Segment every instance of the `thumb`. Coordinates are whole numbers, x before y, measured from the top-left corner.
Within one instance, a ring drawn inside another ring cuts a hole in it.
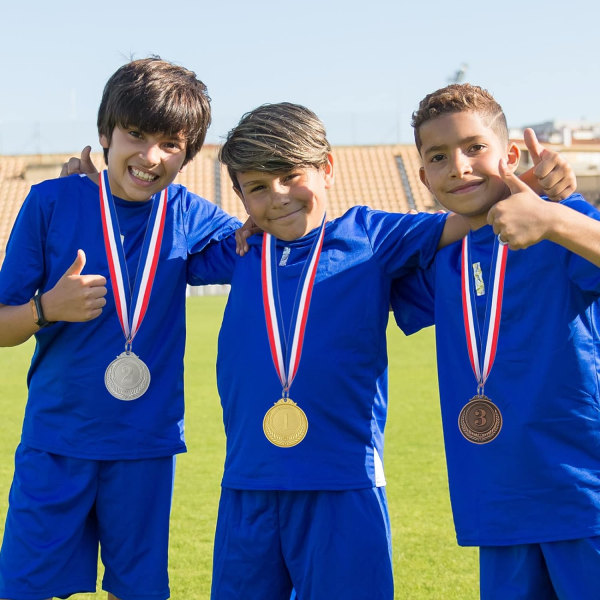
[[[86,261],[86,257],[85,253],[82,249],[78,249],[77,256],[75,260],[69,268],[65,273],[65,276],[72,275],[80,275],[82,271],[85,266]]]
[[[499,172],[502,179],[509,189],[511,194],[515,194],[521,192],[526,191],[530,188],[516,176],[508,167],[504,159],[501,159],[499,165]]]
[[[536,166],[541,162],[542,158],[542,154],[545,149],[539,142],[533,129],[527,127],[524,131],[524,141],[527,148],[530,154],[534,166]]]
[[[82,150],[80,160],[80,164],[81,172],[87,174],[93,174],[98,172],[94,164],[91,159],[90,155],[91,151],[91,146],[88,145]]]

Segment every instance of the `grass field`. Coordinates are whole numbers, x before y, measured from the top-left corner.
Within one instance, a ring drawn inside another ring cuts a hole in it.
[[[396,590],[395,598],[407,600],[474,600],[478,597],[476,549],[456,546],[449,505],[437,395],[433,333],[432,329],[406,339],[394,325],[389,326],[390,383],[389,419],[386,434],[385,466],[390,513],[392,523]],[[198,297],[188,301],[188,333],[186,367],[186,434],[188,453],[178,457],[171,530],[170,567],[172,598],[178,600],[203,600],[209,598],[212,545],[224,455],[224,439],[220,407],[216,392],[215,373],[216,338],[225,302],[223,297]],[[0,348],[0,403],[3,417],[0,421],[0,520],[3,524],[13,467],[13,454],[19,438],[26,394],[25,377],[33,345],[29,343],[19,348]],[[106,598],[103,592],[71,596],[75,600]]]

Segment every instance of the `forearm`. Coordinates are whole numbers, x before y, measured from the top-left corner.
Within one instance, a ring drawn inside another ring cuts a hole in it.
[[[600,222],[565,205],[552,203],[545,203],[550,215],[548,229],[545,238],[556,243],[581,256],[587,260],[600,267]]]
[[[450,213],[447,218],[445,224],[438,246],[438,249],[442,248],[452,243],[461,239],[469,232],[469,222],[462,216],[454,213]]]
[[[39,328],[34,321],[32,309],[29,302],[23,305],[13,306],[0,304],[0,347],[16,346],[28,340]]]

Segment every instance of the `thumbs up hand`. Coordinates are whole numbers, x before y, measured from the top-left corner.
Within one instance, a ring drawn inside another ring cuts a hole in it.
[[[74,261],[52,289],[42,295],[42,303],[45,317],[50,321],[84,322],[97,318],[101,313],[106,303],[106,277],[99,275],[81,275],[86,263],[86,255],[80,248]]]
[[[537,179],[537,183],[541,189],[542,193],[554,201],[559,201],[566,198],[575,192],[577,183],[573,170],[564,157],[559,153],[544,147],[539,142],[533,129],[527,128],[524,132],[524,141],[528,149],[534,166],[531,174]]]
[[[499,167],[500,175],[510,191],[510,195],[505,199],[498,202],[489,210],[487,219],[502,242],[507,243],[512,250],[522,249],[532,245],[546,238],[550,221],[552,217],[550,209],[551,204],[542,199],[526,184],[507,168],[505,161],[501,159]]]
[[[74,174],[96,174],[98,171],[91,159],[90,155],[91,151],[91,146],[88,145],[82,150],[80,158],[74,157],[69,158],[67,162],[63,163],[62,168],[60,173],[60,177],[63,177]]]

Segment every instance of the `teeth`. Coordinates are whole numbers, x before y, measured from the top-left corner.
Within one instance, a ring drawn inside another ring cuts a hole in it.
[[[157,176],[139,170],[133,167],[131,167],[131,171],[134,176],[145,181],[151,182],[158,178],[157,177]]]

